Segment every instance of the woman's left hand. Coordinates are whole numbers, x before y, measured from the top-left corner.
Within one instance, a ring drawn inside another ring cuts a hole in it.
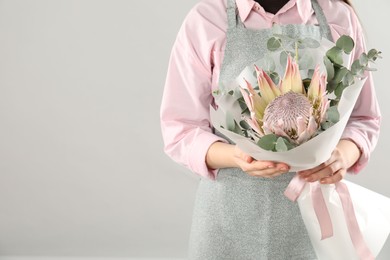
[[[323,184],[329,184],[336,183],[343,179],[348,169],[359,159],[360,155],[360,151],[354,142],[347,140],[341,140],[335,149],[332,153],[330,158],[325,162],[314,168],[298,172],[301,177],[302,178],[309,182],[313,182],[318,181]]]

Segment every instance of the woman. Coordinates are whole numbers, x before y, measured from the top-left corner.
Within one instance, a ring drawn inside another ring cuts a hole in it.
[[[209,108],[213,103],[212,91],[218,88],[218,83],[233,80],[245,66],[259,59],[265,50],[263,42],[270,35],[272,24],[281,24],[284,33],[296,36],[335,39],[345,34],[351,36],[356,44],[352,57],[353,61],[366,49],[361,27],[357,18],[348,1],[334,0],[203,0],[190,11],[179,32],[172,51],[161,109],[161,122],[166,153],[174,160],[202,176],[196,198],[190,242],[190,259],[316,259],[315,254],[311,245],[297,205],[287,200],[282,193],[295,173],[289,171],[289,165],[279,162],[255,160],[214,132],[210,125]],[[347,172],[357,173],[368,163],[369,157],[377,142],[380,122],[380,114],[370,74],[340,141],[328,161],[314,168],[300,172],[301,177],[310,182],[319,181],[327,184],[339,182]]]

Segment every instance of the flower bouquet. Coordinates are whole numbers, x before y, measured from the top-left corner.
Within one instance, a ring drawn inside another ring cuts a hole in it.
[[[346,125],[365,80],[364,71],[373,69],[368,67],[369,62],[374,62],[380,55],[380,51],[371,50],[352,63],[348,56],[354,47],[354,41],[348,36],[341,36],[335,44],[325,39],[320,42],[310,38],[300,39],[293,39],[283,35],[276,35],[268,41],[269,54],[261,60],[245,68],[234,82],[227,82],[213,93],[218,109],[211,108],[211,120],[215,129],[255,159],[279,161],[290,165],[293,172],[314,167],[327,160],[336,146]],[[351,63],[350,70],[342,64]],[[293,49],[287,48],[294,45]],[[284,74],[283,79],[279,76]]]
[[[298,171],[315,167],[328,159],[339,141],[365,81],[365,71],[374,70],[367,65],[379,58],[381,53],[373,49],[353,61],[349,56],[354,47],[354,41],[348,36],[341,36],[335,44],[325,39],[320,42],[313,39],[293,39],[283,35],[274,35],[268,42],[269,53],[259,61],[245,68],[234,82],[226,82],[214,93],[217,109],[211,108],[211,120],[214,128],[254,158],[258,160],[267,160],[284,162],[291,166],[291,171]],[[322,185],[318,183],[306,183],[295,175],[284,193],[290,200],[298,202],[301,214],[318,259],[332,260],[353,259],[373,259],[382,248],[390,232],[390,199],[345,180],[333,185]]]

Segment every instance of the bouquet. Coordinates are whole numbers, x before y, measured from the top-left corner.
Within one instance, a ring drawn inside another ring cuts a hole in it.
[[[350,62],[349,55],[354,47],[354,41],[348,36],[341,36],[335,44],[325,39],[320,42],[310,38],[300,39],[294,39],[284,35],[276,35],[268,40],[269,54],[262,59],[244,69],[234,82],[228,82],[213,93],[219,109],[211,109],[211,120],[215,129],[223,134],[244,151],[256,159],[279,161],[289,164],[292,171],[296,171],[311,168],[327,160],[339,140],[365,81],[364,72],[368,70],[374,70],[367,65],[379,58],[381,53],[374,49],[362,54],[359,59]],[[345,63],[353,64],[348,68],[342,64]],[[279,76],[284,74],[283,79]]]
[[[372,70],[368,65],[380,57],[380,52],[373,49],[353,61],[349,56],[354,47],[354,41],[348,36],[341,36],[335,44],[325,39],[320,42],[310,38],[294,39],[284,35],[276,35],[268,40],[269,53],[259,61],[245,68],[234,82],[226,82],[214,93],[217,109],[211,108],[211,120],[214,128],[255,159],[285,162],[291,166],[291,171],[297,171],[315,167],[328,159],[339,141],[365,81],[365,72]],[[298,202],[302,217],[318,259],[330,260],[361,259],[373,259],[383,246],[390,232],[390,199],[360,186],[344,180],[336,184],[324,185],[317,183],[306,183],[295,175],[284,193],[290,200]]]

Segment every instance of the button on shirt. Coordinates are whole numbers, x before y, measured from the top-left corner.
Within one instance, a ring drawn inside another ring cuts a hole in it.
[[[227,20],[226,7],[226,0],[201,0],[187,15],[178,34],[171,53],[161,107],[161,124],[166,153],[174,160],[200,175],[212,179],[216,178],[217,170],[208,169],[205,160],[207,152],[211,144],[217,141],[227,142],[212,133],[209,114],[209,106],[213,103],[212,91],[218,87],[218,80],[226,42]],[[351,167],[348,171],[357,173],[368,163],[369,157],[377,142],[381,117],[373,85],[372,76],[368,73],[368,78],[362,90],[341,139],[348,139],[356,143],[361,151],[361,156],[356,164]],[[282,24],[318,24],[316,17],[312,8],[310,0],[291,0],[276,14],[267,13],[260,5],[253,0],[236,0],[239,16],[247,28],[256,29],[264,29],[271,28],[273,23]],[[365,44],[361,26],[352,8],[340,0],[318,0],[324,12],[328,22],[334,39],[338,39],[342,35],[346,34],[353,38],[356,44],[351,59],[356,60],[365,49]]]

